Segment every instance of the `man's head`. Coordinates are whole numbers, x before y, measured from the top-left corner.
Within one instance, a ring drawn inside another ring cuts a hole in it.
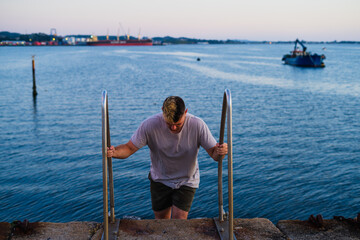
[[[180,132],[185,121],[185,118],[187,110],[185,108],[185,104],[183,100],[180,97],[176,96],[171,96],[167,98],[166,98],[163,104],[162,111],[163,109],[163,114],[165,121],[169,127],[169,128],[172,132],[176,133]]]

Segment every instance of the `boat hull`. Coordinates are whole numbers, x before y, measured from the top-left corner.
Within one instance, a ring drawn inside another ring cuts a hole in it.
[[[287,64],[295,66],[306,67],[325,67],[325,65],[323,61],[324,57],[323,55],[319,55],[315,54],[313,55],[299,56],[285,55],[283,58],[284,63]]]
[[[152,46],[153,44],[152,40],[151,39],[148,39],[144,40],[129,40],[117,41],[105,40],[93,41],[87,42],[87,45],[90,46]]]

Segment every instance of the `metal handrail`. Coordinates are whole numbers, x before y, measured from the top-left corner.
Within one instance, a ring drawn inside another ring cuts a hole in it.
[[[107,156],[107,148],[111,146],[110,137],[109,121],[108,106],[108,99],[107,92],[108,91],[104,90],[102,96],[102,154],[103,176],[103,207],[104,229],[104,234],[105,240],[109,240],[109,234],[108,236],[109,231],[108,210],[108,180],[109,180],[110,194],[110,207],[111,211],[110,216],[110,222],[115,223],[114,199],[113,171],[112,168],[112,158]],[[109,179],[108,179],[107,175],[109,175]]]
[[[218,160],[218,190],[219,212],[219,216],[218,220],[220,224],[225,221],[224,216],[226,217],[226,221],[228,221],[228,239],[232,240],[234,239],[233,228],[233,176],[232,140],[232,106],[231,93],[229,89],[224,90],[221,122],[220,131],[219,144],[223,144],[224,140],[225,124],[226,116],[227,114],[227,133],[228,155],[228,189],[229,213],[225,215],[223,208],[222,178],[222,160],[220,157]],[[223,237],[220,235],[221,239]]]

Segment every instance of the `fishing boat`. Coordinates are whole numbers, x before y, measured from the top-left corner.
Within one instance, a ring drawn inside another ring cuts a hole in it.
[[[289,53],[291,54],[287,54],[283,56],[282,61],[286,64],[303,67],[325,67],[325,65],[323,61],[325,59],[325,55],[311,54],[312,53],[306,51],[307,48],[306,48],[302,42],[297,39],[296,38],[294,50]],[[301,45],[303,49],[301,50],[297,49],[297,44]]]

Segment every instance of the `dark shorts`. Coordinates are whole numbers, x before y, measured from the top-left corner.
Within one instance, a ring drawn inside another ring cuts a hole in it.
[[[163,184],[158,182],[154,182],[149,175],[150,182],[150,186],[152,205],[152,209],[155,211],[161,211],[166,209],[174,205],[178,208],[189,213],[192,203],[196,190],[197,189],[186,186],[182,186],[178,189],[173,189]]]

